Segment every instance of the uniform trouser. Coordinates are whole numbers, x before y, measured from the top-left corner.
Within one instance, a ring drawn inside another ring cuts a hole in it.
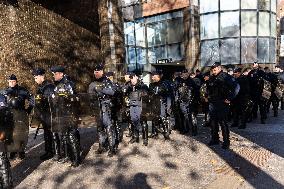
[[[180,109],[179,106],[178,102],[175,102],[174,107],[173,114],[174,112],[175,122],[175,128],[173,128],[179,131],[183,131],[182,130],[183,125],[181,115],[182,114]]]
[[[50,127],[44,125],[43,127],[44,133],[45,148],[45,152],[48,153],[53,153],[53,135],[51,131]]]
[[[63,155],[63,157],[67,158],[67,157],[71,159],[71,161],[75,163],[79,163],[80,161],[80,135],[78,130],[73,128],[71,128],[67,131],[62,133],[61,140]]]
[[[55,132],[53,132],[52,135],[52,140],[53,138],[52,143],[54,151],[54,154],[59,157],[61,154],[60,141],[59,134]]]
[[[8,159],[7,154],[6,152],[0,152],[0,167],[1,183],[1,188],[6,189],[11,189],[12,187],[12,179],[11,174],[10,163]]]
[[[273,107],[274,114],[278,115],[279,100],[275,94],[273,93],[270,99],[269,99],[267,108],[269,109],[270,108],[270,104],[272,104],[272,109]]]
[[[267,118],[266,111],[266,104],[267,100],[262,99],[262,97],[257,97],[259,98],[254,98],[253,101],[254,105],[253,106],[252,113],[254,118],[258,117],[257,116],[257,112],[259,108],[261,119],[263,120]]]
[[[196,114],[192,111],[190,111],[190,106],[188,102],[180,102],[180,108],[182,113],[183,121],[183,126],[182,130],[185,132],[191,132],[192,134],[196,134],[197,130],[197,121]]]
[[[219,133],[218,135],[219,129],[219,124],[221,127],[224,144],[229,145],[230,143],[229,137],[230,133],[227,118],[228,118],[229,106],[229,105],[225,103],[220,101],[221,102],[210,103],[209,106],[211,129],[211,141],[214,142],[219,142]]]
[[[111,150],[113,150],[115,145],[115,130],[112,118],[111,108],[107,104],[103,104],[102,106],[101,117],[102,122],[100,126],[98,127],[99,143],[100,146],[103,147],[108,143],[110,151]]]
[[[134,129],[133,130],[133,135],[132,137],[136,139],[139,139],[139,130],[142,130],[142,136],[143,140],[148,141],[148,126],[146,121],[141,121],[142,106],[137,105],[135,106],[130,106],[130,116],[131,124],[132,124]]]
[[[233,126],[239,126],[239,121],[240,123],[240,127],[245,127],[247,122],[248,116],[250,114],[250,110],[251,108],[249,103],[249,99],[248,98],[244,98],[242,99],[236,100],[236,101],[232,103],[233,121]]]

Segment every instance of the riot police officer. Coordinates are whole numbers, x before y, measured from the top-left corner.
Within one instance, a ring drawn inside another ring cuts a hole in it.
[[[45,150],[45,154],[43,154],[40,158],[41,160],[45,160],[49,159],[53,157],[53,150],[52,146],[53,144],[52,140],[51,123],[51,117],[49,105],[48,100],[49,97],[53,94],[55,86],[52,82],[45,79],[45,70],[41,68],[36,68],[38,69],[34,69],[32,73],[34,77],[36,83],[38,84],[35,96],[35,105],[33,119],[38,119],[42,125],[44,132]]]
[[[209,108],[211,127],[211,140],[208,145],[215,145],[219,144],[219,125],[221,126],[223,138],[223,144],[221,148],[228,149],[230,144],[229,133],[230,133],[227,120],[229,111],[229,105],[230,103],[238,93],[239,87],[237,83],[234,78],[230,76],[226,73],[222,71],[221,65],[219,62],[215,62],[211,67],[212,75],[209,80],[208,89],[209,95],[208,93]]]
[[[172,90],[167,87],[169,86],[165,80],[162,80],[163,75],[161,71],[157,69],[157,71],[152,72],[152,83],[150,83],[149,88],[149,94],[159,98],[161,103],[156,105],[161,107],[161,110],[159,119],[153,121],[151,138],[152,137],[156,137],[158,134],[158,130],[159,126],[162,126],[164,138],[167,140],[170,139],[171,125],[170,121],[170,117],[172,114],[172,104],[171,91]]]
[[[66,162],[70,160],[71,160],[71,166],[76,167],[80,164],[81,159],[80,158],[80,136],[79,132],[77,128],[77,123],[75,122],[70,123],[70,125],[62,125],[62,127],[67,128],[61,132],[61,136],[62,152],[64,152],[60,154],[60,147],[58,144],[59,139],[58,138],[58,134],[54,133],[55,152],[56,158],[58,154],[59,156],[59,162],[65,163]],[[64,74],[65,70],[66,69],[62,66],[54,66],[50,69],[53,74],[55,87],[54,92],[53,98],[59,98],[63,97],[68,103],[68,104],[72,104],[74,101],[74,96],[76,93],[75,88],[75,84]],[[56,112],[63,113],[65,112],[67,107],[55,107],[58,108]]]
[[[23,87],[18,85],[17,78],[13,73],[12,75],[10,75],[8,79],[8,83],[9,87],[4,91],[4,95],[8,97],[7,98],[8,106],[12,109],[14,109],[23,113],[23,114],[27,113],[30,114],[34,105],[34,101],[32,97],[32,96],[27,89]],[[25,157],[25,153],[26,152],[23,151],[19,152],[19,157],[20,159],[24,159]],[[16,152],[11,152],[10,155],[10,159],[14,159],[16,155]],[[25,106],[25,102],[28,101],[28,105],[27,109]]]
[[[148,126],[145,120],[141,121],[142,103],[142,97],[147,95],[148,88],[143,82],[139,80],[135,73],[132,73],[130,76],[131,81],[129,86],[128,87],[125,92],[125,95],[128,96],[129,101],[130,115],[131,123],[134,131],[130,143],[139,143],[139,130],[142,130],[143,143],[146,147],[148,144]],[[142,123],[142,127],[141,129],[141,125]]]
[[[259,68],[259,65],[257,61],[255,61],[253,65],[253,69],[249,72],[248,76],[250,81],[251,95],[254,104],[253,106],[252,115],[254,119],[258,117],[257,116],[258,107],[260,111],[261,123],[264,124],[267,117],[266,112],[266,99],[262,97],[262,95],[264,87],[264,79],[266,79],[266,75],[264,71]]]
[[[197,120],[195,115],[196,109],[194,108],[196,108],[194,100],[198,101],[197,100],[196,97],[197,91],[196,93],[197,87],[195,83],[191,77],[189,77],[189,74],[187,70],[183,70],[181,78],[182,78],[178,86],[178,100],[182,114],[183,122],[183,127],[182,132],[185,133],[191,132],[191,134],[195,136],[197,133]]]
[[[115,87],[112,82],[108,79],[105,77],[103,69],[103,65],[100,64],[95,67],[94,71],[95,79],[89,86],[88,93],[94,93],[98,95],[100,105],[101,113],[101,124],[97,126],[99,138],[99,147],[96,153],[100,154],[107,150],[107,148],[109,149],[108,156],[111,157],[116,153],[115,150],[115,132],[113,116],[112,109],[113,111],[113,96],[115,93]]]
[[[13,123],[13,117],[12,112],[11,112],[9,107],[8,107],[6,99],[4,95],[0,94],[0,188],[7,189],[11,189],[12,187],[12,178],[9,159],[8,160],[7,153],[7,144],[8,144],[12,141]]]
[[[240,90],[237,96],[232,101],[233,121],[231,127],[237,127],[240,129],[245,129],[246,127],[247,120],[250,113],[250,111],[252,107],[252,102],[250,96],[250,84],[247,76],[241,74],[242,70],[241,68],[236,68],[234,71],[234,75],[236,79],[236,80],[240,86]],[[240,126],[239,124],[240,121]]]
[[[280,97],[279,100],[275,93],[276,88],[279,83],[278,77],[275,73],[271,72],[270,71],[268,67],[266,69],[266,75],[268,80],[271,84],[271,96],[267,103],[267,111],[268,113],[271,105],[272,104],[273,109],[274,117],[277,117],[278,115],[278,111],[279,103],[281,99]]]

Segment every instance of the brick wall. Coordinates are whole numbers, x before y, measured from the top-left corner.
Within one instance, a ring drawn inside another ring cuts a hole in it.
[[[6,86],[6,77],[12,73],[17,75],[21,84],[33,89],[34,82],[30,72],[35,67],[43,67],[48,69],[53,65],[60,64],[65,65],[68,74],[77,82],[79,90],[85,91],[91,79],[93,65],[102,60],[100,49],[101,45],[99,35],[100,31],[99,27],[98,10],[98,0],[62,0],[58,1],[48,0],[10,0],[8,1],[1,1],[0,8],[0,89]]]

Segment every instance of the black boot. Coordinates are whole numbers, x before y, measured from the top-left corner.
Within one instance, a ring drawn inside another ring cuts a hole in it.
[[[19,157],[21,160],[25,159],[26,155],[25,157],[25,152],[23,151],[21,152],[19,152]]]
[[[60,141],[58,133],[53,133],[53,138],[52,143],[53,141],[54,156],[52,160],[55,161],[59,161],[60,157],[61,159],[60,152]]]
[[[163,123],[164,134],[163,132],[165,140],[170,140],[170,126],[169,119],[167,118],[163,118],[163,122],[162,125]]]
[[[65,163],[69,161],[70,160],[68,154],[69,156],[68,151],[68,133],[63,133],[65,134],[62,134],[61,142],[62,152],[63,152],[62,154],[62,158],[58,160],[60,161],[57,162],[64,163]]]
[[[224,149],[228,149],[230,145],[230,141],[229,136],[230,138],[230,133],[229,128],[226,122],[227,121],[222,121],[221,123],[220,121],[221,129],[222,129],[223,143],[222,148]]]
[[[107,151],[105,147],[102,146],[104,145],[99,144],[99,148],[97,149],[95,153],[97,154],[101,154]]]
[[[143,145],[147,146],[148,144],[148,126],[146,122],[143,122],[142,125],[142,131]]]
[[[192,136],[196,136],[197,134],[197,119],[194,113],[191,114],[191,118],[192,132]]]
[[[115,151],[113,147],[110,147],[110,149],[108,153],[108,157],[113,157],[115,155]]]
[[[78,140],[78,136],[75,136],[78,134],[71,131],[69,134],[69,141],[72,153],[72,162],[71,166],[75,167],[79,166],[80,162],[81,162],[80,153],[80,144]]]
[[[7,189],[12,189],[12,179],[11,174],[10,163],[7,157],[7,154],[4,152],[0,152],[0,169],[1,179],[1,183],[2,187],[0,188]]]

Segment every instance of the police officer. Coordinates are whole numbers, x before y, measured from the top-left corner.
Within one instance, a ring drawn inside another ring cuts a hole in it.
[[[267,117],[266,112],[266,100],[262,96],[262,94],[264,86],[264,79],[266,79],[266,75],[264,71],[259,68],[259,65],[257,61],[255,61],[253,65],[253,69],[249,72],[248,76],[250,81],[251,95],[254,104],[253,106],[252,115],[255,120],[257,117],[257,115],[258,107],[260,111],[261,123],[264,124]]]
[[[170,137],[171,128],[170,117],[172,113],[171,105],[172,101],[171,96],[171,89],[168,88],[168,85],[166,81],[162,79],[163,73],[159,70],[152,72],[152,83],[150,83],[149,88],[149,94],[155,96],[161,100],[160,106],[161,108],[160,116],[158,120],[154,120],[153,122],[152,131],[151,137],[156,137],[158,134],[158,126],[162,126],[164,138],[167,140],[170,139],[169,135]]]
[[[200,88],[200,96],[202,112],[204,113],[204,121],[205,119],[204,127],[210,127],[210,120],[209,111],[208,94],[208,86],[210,75],[210,71],[203,73],[203,82]]]
[[[102,122],[98,127],[99,143],[99,147],[96,153],[100,154],[109,149],[108,156],[111,157],[116,153],[115,150],[115,130],[112,109],[113,111],[113,96],[115,93],[115,87],[112,82],[108,79],[105,77],[103,69],[103,65],[100,64],[95,67],[94,71],[95,79],[89,86],[88,93],[94,93],[98,95],[101,111],[101,122]]]
[[[52,144],[53,146],[53,139],[52,141],[53,136],[51,130],[51,114],[49,105],[48,100],[49,97],[53,94],[55,86],[52,82],[45,79],[45,70],[41,68],[36,68],[38,69],[34,69],[32,73],[34,77],[36,83],[38,84],[35,96],[35,114],[39,120],[43,127],[44,132],[45,150],[45,154],[44,154],[39,158],[42,160],[46,160],[52,158],[54,154],[53,151]]]
[[[61,154],[62,158],[58,161],[64,163],[66,162],[70,160],[71,160],[71,166],[76,167],[80,164],[81,159],[80,158],[80,135],[78,129],[76,129],[77,125],[69,125],[65,127],[68,127],[67,131],[61,133],[61,141],[63,153]],[[55,87],[54,92],[55,97],[56,95],[61,96],[63,93],[66,94],[69,101],[70,102],[73,97],[76,93],[75,88],[75,84],[64,74],[65,70],[66,69],[62,66],[54,66],[50,69],[53,74]],[[56,148],[55,153],[60,153],[58,143],[58,136],[55,132],[54,136],[55,136],[56,145],[55,150]],[[62,109],[60,110],[65,112],[64,107],[58,107]]]
[[[208,93],[209,108],[211,127],[211,140],[208,145],[215,145],[219,144],[219,125],[221,126],[223,138],[223,142],[222,149],[228,149],[230,144],[229,135],[229,129],[227,120],[229,111],[229,105],[234,98],[237,94],[239,88],[237,83],[234,78],[230,76],[226,73],[222,71],[221,65],[219,62],[215,62],[211,67],[212,75],[209,80],[208,90],[209,94]]]
[[[131,123],[133,126],[133,133],[132,138],[129,143],[139,143],[139,130],[142,130],[142,133],[143,143],[146,147],[148,144],[148,126],[145,120],[141,121],[142,105],[142,97],[147,95],[148,88],[143,82],[139,80],[135,73],[130,74],[130,84],[126,90],[124,95],[128,96],[129,100],[130,115]],[[141,125],[142,123],[142,127],[141,129]]]
[[[7,101],[4,95],[0,94],[0,188],[7,189],[11,189],[12,187],[12,178],[9,159],[8,160],[7,153],[6,149],[7,151],[6,145],[11,143],[12,142],[13,122],[13,117],[12,113],[8,107],[7,102]]]
[[[9,87],[4,91],[4,95],[7,96],[8,106],[12,109],[25,112],[29,114],[30,114],[34,105],[34,101],[32,96],[27,89],[23,87],[18,85],[17,78],[13,73],[12,75],[10,75],[8,79],[8,83]],[[25,152],[23,151],[21,152],[19,152],[19,157],[20,159],[24,159],[25,157]],[[10,159],[14,159],[16,155],[16,152],[11,152],[10,155]],[[26,109],[25,105],[25,101],[29,101],[28,106]]]
[[[244,75],[242,75],[242,69],[240,68],[236,68],[234,71],[234,76],[236,79],[236,80],[240,86],[240,90],[237,96],[232,100],[233,120],[231,127],[237,127],[240,129],[245,129],[246,127],[247,120],[250,113],[251,106],[250,93],[250,85],[248,77]],[[240,121],[240,126],[239,124]]]
[[[267,77],[268,80],[271,84],[271,96],[267,103],[267,111],[268,113],[271,105],[272,104],[273,109],[274,117],[277,117],[278,115],[278,111],[279,103],[281,99],[281,97],[279,100],[275,93],[276,88],[279,83],[278,77],[275,73],[271,72],[270,71],[268,67],[265,70]]]
[[[191,134],[195,136],[197,133],[197,121],[195,115],[195,109],[194,100],[196,100],[196,93],[197,87],[195,83],[191,77],[189,77],[189,74],[187,70],[182,71],[182,79],[179,84],[178,89],[178,97],[183,120],[183,127],[182,132],[185,133],[191,132]]]

